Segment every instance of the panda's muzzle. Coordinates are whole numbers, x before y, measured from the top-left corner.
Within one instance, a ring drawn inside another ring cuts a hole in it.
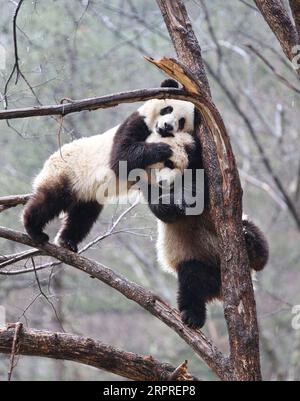
[[[159,134],[163,137],[174,137],[173,130],[173,126],[171,124],[165,123],[163,128],[157,126]]]

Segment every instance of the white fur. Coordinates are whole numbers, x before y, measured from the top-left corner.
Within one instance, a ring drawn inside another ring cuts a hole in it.
[[[175,132],[173,137],[161,137],[161,135],[155,131],[146,139],[146,143],[156,143],[161,142],[169,144],[173,151],[173,155],[169,158],[174,164],[174,166],[182,172],[188,167],[188,162],[189,162],[185,147],[187,145],[192,145],[194,142],[194,138],[190,133],[184,132]],[[164,164],[162,163],[158,163],[150,167],[152,168],[163,168]]]
[[[109,163],[115,135],[119,126],[117,126],[102,134],[77,140],[65,145],[51,156],[45,163],[43,169],[36,178],[33,185],[34,190],[41,186],[54,186],[61,181],[65,176],[71,184],[72,189],[78,200],[87,201],[95,200],[104,205],[111,197],[104,195],[106,190],[112,186],[117,181],[114,173],[111,169]],[[184,117],[186,121],[185,131],[189,132],[193,128],[194,120],[194,107],[191,103],[175,100],[154,100],[146,101],[138,110],[139,114],[145,117],[145,121],[150,130],[154,130],[160,118],[160,110],[165,107],[170,105],[174,109],[172,114],[174,119]],[[171,139],[174,145],[174,156],[171,158],[178,167],[186,165],[187,161],[183,151],[183,143],[192,142],[191,136],[186,133],[177,133],[174,138],[162,138],[155,133],[150,136],[149,141],[156,142],[163,142],[167,143]],[[117,187],[117,197],[127,195],[128,190],[127,183],[123,183]]]
[[[170,224],[166,224],[159,220],[157,220],[158,228],[158,234],[156,246],[158,262],[163,269],[171,272],[175,272],[180,262],[187,260],[202,260],[211,261],[211,263],[218,263],[213,258],[212,245],[215,250],[220,249],[219,241],[215,234],[209,230],[204,228],[203,224],[199,218],[195,219],[192,215],[189,219],[181,219],[177,222]]]
[[[70,182],[74,192],[79,199],[85,201],[97,200],[98,194],[104,191],[107,187],[110,181],[114,179],[114,174],[109,165],[110,155],[115,134],[118,128],[118,126],[107,131],[103,134],[77,140],[65,145],[51,156],[46,162],[41,172],[36,178],[34,182],[34,189],[41,185],[54,184],[57,182],[60,176],[66,176]]]

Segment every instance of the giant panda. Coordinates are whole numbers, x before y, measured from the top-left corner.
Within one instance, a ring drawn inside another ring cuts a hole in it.
[[[206,322],[206,304],[215,299],[221,299],[221,273],[220,266],[221,244],[209,212],[208,199],[207,180],[205,180],[205,203],[203,213],[196,215],[187,215],[186,210],[187,205],[184,201],[180,204],[176,203],[164,204],[160,202],[151,203],[151,198],[148,194],[149,208],[157,218],[158,228],[157,245],[156,243],[158,260],[161,266],[176,273],[178,277],[178,306],[183,322],[192,328],[201,328]],[[269,251],[267,240],[259,228],[252,222],[245,218],[243,218],[243,227],[250,268],[254,271],[259,271],[264,268],[268,260]],[[201,157],[201,148],[199,142],[196,147],[192,147],[188,153],[189,159],[189,168],[193,170],[203,167]],[[177,82],[169,82],[170,86],[178,87]],[[154,182],[151,186],[150,191],[158,184]],[[191,114],[195,115],[194,109]]]
[[[118,183],[117,196],[121,196],[134,187],[134,182],[129,181],[127,174],[122,182],[115,179],[119,177],[119,165],[122,160],[127,162],[128,175],[135,169],[147,169],[155,166],[182,169],[187,167],[188,159],[185,155],[189,153],[184,150],[191,146],[194,130],[195,118],[194,107],[191,103],[177,100],[162,100],[154,99],[146,102],[120,125],[113,128],[100,135],[79,139],[65,145],[59,150],[51,155],[34,181],[33,186],[33,193],[23,212],[23,224],[29,236],[38,244],[44,244],[49,240],[49,236],[43,231],[47,223],[64,211],[65,215],[62,226],[56,238],[56,243],[77,253],[79,243],[87,236],[105,204],[111,199],[107,191],[113,184]],[[160,85],[164,87],[173,86],[173,81],[166,80]]]

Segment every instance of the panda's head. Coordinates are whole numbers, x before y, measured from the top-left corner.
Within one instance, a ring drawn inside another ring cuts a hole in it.
[[[190,102],[172,99],[158,100],[160,99],[154,99],[146,102],[139,110],[140,114],[144,116],[147,125],[150,131],[159,133],[163,137],[172,137],[176,133],[181,131],[184,132],[193,133],[195,124],[195,106]],[[177,82],[171,79],[168,79],[162,82],[161,87],[168,88],[178,88],[179,86]]]

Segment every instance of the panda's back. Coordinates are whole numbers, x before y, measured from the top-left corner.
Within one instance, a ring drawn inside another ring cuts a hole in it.
[[[111,178],[112,172],[109,165],[111,150],[113,145],[114,137],[118,127],[115,127],[102,134],[89,137],[81,138],[65,145],[48,158],[41,172],[36,178],[34,182],[34,187],[38,187],[42,184],[50,185],[54,186],[63,176],[70,184],[72,189],[79,199],[87,201],[96,199],[98,187],[105,183],[103,181]]]

